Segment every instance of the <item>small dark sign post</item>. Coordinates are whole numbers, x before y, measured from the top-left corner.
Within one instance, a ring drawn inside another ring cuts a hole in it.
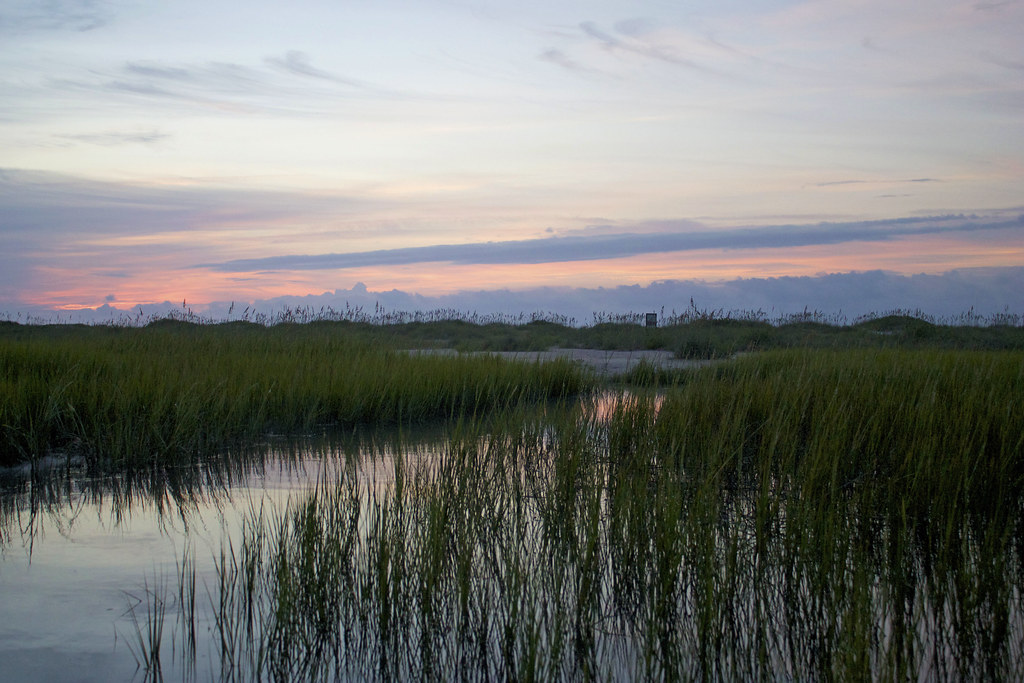
[[[657,327],[657,313],[646,313],[646,327],[649,328]]]

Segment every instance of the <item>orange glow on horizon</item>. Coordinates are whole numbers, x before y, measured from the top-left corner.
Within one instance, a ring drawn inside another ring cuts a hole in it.
[[[346,290],[363,281],[371,292],[397,290],[434,297],[465,290],[524,289],[540,287],[590,288],[648,284],[664,280],[726,281],[741,278],[811,277],[827,273],[874,270],[888,270],[908,275],[921,273],[936,274],[963,268],[1014,266],[1024,265],[1024,235],[989,243],[974,235],[970,240],[953,236],[915,236],[879,242],[855,242],[833,245],[763,249],[719,249],[643,255],[614,259],[533,264],[481,264],[422,263],[394,266],[371,266],[341,270],[303,270],[280,272],[225,273],[199,269],[171,270],[154,263],[142,275],[119,279],[86,270],[70,272],[51,268],[44,271],[45,279],[61,285],[37,293],[27,303],[67,311],[101,306],[105,301],[120,310],[182,300],[199,309],[213,301],[246,303],[284,296],[318,295],[336,290]]]

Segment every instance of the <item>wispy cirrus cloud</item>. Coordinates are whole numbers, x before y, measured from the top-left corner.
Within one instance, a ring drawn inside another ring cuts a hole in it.
[[[165,66],[158,63],[148,62],[143,63],[137,62],[128,62],[123,66],[123,71],[129,74],[148,78],[184,81],[194,80],[194,74],[187,69],[179,66]]]
[[[36,96],[58,98],[61,102],[76,101],[80,109],[108,110],[111,101],[134,103],[143,111],[148,111],[154,106],[161,106],[160,115],[165,116],[170,105],[181,111],[215,111],[243,114],[285,112],[294,113],[310,103],[299,90],[275,81],[266,71],[235,63],[213,62],[186,65],[156,61],[123,63],[119,68],[68,72],[65,76],[46,80]]]
[[[167,96],[204,102],[229,101],[250,97],[254,98],[283,97],[286,93],[285,84],[276,81],[267,70],[239,63],[216,61],[194,64],[178,64],[154,61],[150,62],[127,62],[113,78],[103,83],[101,87],[157,96]]]
[[[128,144],[155,145],[171,138],[170,134],[156,130],[131,132],[123,131],[109,131],[94,133],[70,134],[62,134],[54,136],[61,140],[91,144],[106,147],[111,147]]]
[[[316,67],[312,64],[308,55],[302,51],[290,50],[282,57],[269,57],[264,60],[266,64],[294,75],[304,76],[340,84],[363,88],[370,87],[365,83],[354,79],[343,77]]]
[[[560,67],[579,76],[601,76],[605,79],[591,79],[598,83],[628,83],[639,92],[648,92],[651,87],[662,87],[668,79],[673,82],[680,72],[705,76],[709,82],[727,85],[749,81],[752,74],[750,68],[751,56],[727,47],[701,30],[676,22],[666,22],[644,18],[629,18],[613,22],[610,26],[591,20],[575,23],[575,31],[563,31],[556,34],[559,42],[546,48],[539,56],[540,60]],[[662,91],[662,95],[671,98],[671,93]]]
[[[813,184],[814,187],[827,187],[849,185],[866,185],[881,184],[888,185],[910,183],[929,183],[942,182],[941,180],[933,178],[910,178],[906,179],[883,180],[855,179],[846,179],[842,180],[818,182]]]
[[[540,60],[550,63],[572,72],[585,75],[608,75],[598,69],[586,66],[571,58],[561,50],[552,48],[544,51],[539,57]]]
[[[719,76],[727,75],[719,70],[690,58],[682,56],[675,49],[645,40],[645,32],[640,24],[628,22],[620,22],[616,27],[622,38],[601,28],[595,21],[584,21],[579,24],[580,30],[587,36],[595,41],[605,50],[610,53],[624,53],[685,68]]]
[[[260,116],[324,116],[336,111],[343,103],[350,107],[355,97],[368,101],[393,99],[400,96],[351,79],[322,72],[301,56],[290,53],[284,57],[252,64],[228,61],[208,61],[186,62],[170,59],[126,60],[117,65],[100,64],[85,68],[72,64],[41,78],[34,78],[31,68],[24,67],[25,75],[9,85],[20,95],[0,117],[15,122],[34,122],[43,117],[58,117],[69,109],[78,112],[78,119],[108,117],[115,102],[122,116],[142,115],[152,119],[165,119],[170,115],[216,113],[221,115],[245,117]]]
[[[58,100],[65,109],[73,101],[78,110],[108,111],[112,101],[120,100],[150,112],[159,107],[159,116],[166,116],[169,105],[188,113],[214,111],[230,115],[321,116],[337,114],[344,105],[346,117],[353,115],[352,103],[358,100],[370,106],[397,101],[440,103],[466,100],[464,96],[435,93],[407,88],[391,88],[317,67],[305,53],[293,49],[282,56],[267,57],[255,64],[225,61],[183,62],[168,60],[128,60],[115,67],[99,66],[87,69],[69,68],[59,77],[44,78],[37,86],[23,86],[26,101]]]
[[[0,15],[0,33],[20,33],[34,31],[90,31],[104,26],[112,21],[113,16],[108,6],[95,0],[50,0],[46,2],[29,1],[25,2],[12,1],[6,3]]]

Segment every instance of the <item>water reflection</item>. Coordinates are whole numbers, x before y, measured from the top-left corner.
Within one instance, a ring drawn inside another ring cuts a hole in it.
[[[30,553],[35,540],[49,532],[72,538],[83,514],[94,515],[105,526],[115,531],[137,514],[150,519],[170,531],[179,524],[186,534],[195,517],[202,511],[234,505],[239,490],[256,487],[290,490],[307,488],[331,471],[324,463],[364,467],[368,476],[382,476],[386,469],[379,464],[390,461],[394,453],[414,453],[444,440],[440,427],[426,427],[411,433],[395,430],[329,432],[301,438],[271,437],[262,444],[239,446],[188,465],[139,469],[109,473],[91,470],[83,459],[53,456],[31,465],[0,469],[0,548],[20,542]]]
[[[625,390],[622,391],[609,391],[599,392],[583,400],[580,405],[583,418],[590,421],[602,424],[614,419],[616,415],[634,414],[640,408],[649,412],[652,417],[656,417],[665,401],[665,393],[657,391],[649,391],[633,392]]]
[[[328,433],[300,440],[276,439],[189,467],[103,475],[73,463],[4,473],[0,527],[5,538],[0,573],[0,661],[18,679],[121,680],[146,673],[135,666],[147,649],[131,635],[156,622],[167,624],[160,670],[167,678],[260,677],[260,666],[279,666],[282,678],[314,671],[344,678],[418,678],[449,671],[470,678],[559,678],[583,669],[622,678],[828,679],[835,671],[905,678],[1011,677],[1024,672],[1021,549],[1024,511],[1017,506],[999,518],[957,512],[947,523],[872,506],[872,493],[855,482],[826,503],[801,494],[800,481],[731,455],[709,467],[707,454],[695,458],[697,437],[673,440],[658,420],[672,411],[661,394],[599,394],[573,406],[547,406],[541,415],[510,415],[427,431]],[[312,644],[319,648],[312,669],[303,669]],[[190,580],[192,601],[177,591]]]
[[[390,476],[395,453],[406,459],[431,459],[444,435],[440,427],[409,431],[328,432],[300,439],[270,438],[264,443],[232,450],[189,466],[128,471],[114,474],[91,471],[83,461],[57,457],[26,467],[0,469],[0,601],[5,619],[0,620],[0,659],[4,676],[14,680],[85,681],[128,680],[138,674],[132,608],[145,610],[155,591],[173,592],[183,558],[190,558],[198,576],[200,601],[205,606],[206,585],[216,586],[214,565],[224,543],[236,542],[247,518],[256,510],[283,510],[290,498],[349,471],[383,487]],[[167,675],[181,672],[165,666]]]
[[[586,405],[578,415],[517,432],[457,435],[378,496],[357,478],[348,478],[276,519],[255,514],[245,541],[222,560],[213,660],[204,662],[213,677],[325,678],[368,680],[572,678],[581,671],[622,679],[912,679],[1019,679],[1023,672],[1020,552],[979,532],[1007,524],[966,513],[947,525],[927,516],[910,521],[838,499],[827,505],[802,496],[785,477],[762,479],[716,466],[710,478],[685,470],[703,462],[675,459],[655,433],[659,401],[632,397],[605,411]]]

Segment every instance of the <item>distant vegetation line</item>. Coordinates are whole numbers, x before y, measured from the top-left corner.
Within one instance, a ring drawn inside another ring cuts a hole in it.
[[[668,350],[685,359],[709,359],[729,357],[737,353],[782,348],[924,348],[992,350],[1024,348],[1024,321],[1012,314],[982,318],[970,312],[941,323],[919,312],[895,312],[882,316],[865,316],[850,325],[815,311],[769,321],[760,312],[733,314],[716,311],[699,311],[694,307],[688,314],[660,316],[656,327],[646,327],[643,314],[595,314],[595,323],[577,327],[572,320],[553,315],[488,316],[466,315],[447,310],[393,314],[379,310],[372,315],[356,309],[333,311],[289,310],[272,318],[243,311],[241,320],[215,321],[184,311],[167,316],[118,321],[109,325],[42,325],[0,321],[0,335],[6,338],[75,335],[86,328],[115,329],[206,327],[225,330],[296,329],[303,328],[392,349],[448,348],[463,351],[543,351],[554,347],[611,350]]]
[[[249,322],[264,326],[272,326],[285,323],[347,322],[386,326],[415,323],[462,322],[478,325],[503,325],[518,326],[530,323],[545,322],[570,327],[585,327],[606,324],[643,324],[648,313],[656,313],[660,326],[674,326],[692,323],[728,320],[781,326],[797,323],[813,323],[837,327],[852,326],[892,317],[912,318],[937,326],[999,326],[1024,327],[1024,315],[1008,311],[986,315],[977,313],[973,308],[955,315],[937,316],[918,309],[895,309],[851,317],[841,312],[826,312],[807,308],[797,313],[748,309],[701,308],[691,299],[688,306],[681,311],[664,307],[654,311],[618,313],[599,311],[593,312],[589,321],[581,321],[574,317],[549,311],[511,313],[485,313],[448,308],[407,311],[386,309],[378,304],[372,309],[345,304],[344,308],[303,306],[267,312],[247,306],[243,308],[232,303],[226,316],[197,312],[184,300],[181,307],[147,314],[142,304],[128,312],[117,313],[99,325],[140,327],[164,320],[203,324],[217,324],[231,322]],[[56,313],[51,317],[8,313],[6,319],[0,321],[31,325],[74,324],[71,314],[64,320]]]

